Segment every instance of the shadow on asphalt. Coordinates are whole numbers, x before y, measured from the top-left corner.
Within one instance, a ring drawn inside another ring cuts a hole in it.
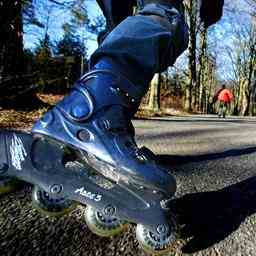
[[[209,247],[221,241],[230,235],[233,231],[237,230],[242,222],[249,216],[256,212],[256,177],[253,177],[215,192],[206,192],[189,194],[173,201],[172,210],[177,214],[180,226],[184,225],[181,229],[181,234],[182,238],[192,238],[181,250],[185,253],[193,253]]]
[[[241,131],[241,127],[232,127],[232,129],[229,129],[221,127],[220,128],[214,127],[216,128],[199,129],[188,131],[189,130],[175,131],[164,132],[153,134],[149,133],[149,134],[138,135],[136,136],[137,140],[150,140],[151,144],[153,142],[151,141],[162,139],[166,139],[164,140],[175,138],[183,138],[197,136],[201,135],[200,136],[209,134],[209,138],[211,138],[213,134],[218,134],[223,135],[224,139],[225,137],[224,131],[231,132],[237,131]]]
[[[190,239],[189,241],[181,250],[185,253],[193,253],[201,250],[206,249],[223,240],[233,232],[238,229],[241,223],[249,216],[256,213],[256,177],[252,177],[239,183],[232,185],[220,190],[212,192],[203,192],[188,194],[180,198],[174,200],[172,204],[172,211],[177,214],[181,228],[181,236],[185,239]],[[216,160],[222,159],[228,157],[234,157],[244,155],[252,154],[256,152],[256,147],[247,147],[249,148],[233,149],[222,152],[200,155],[185,156],[173,155],[158,155],[156,160],[162,165],[167,167],[187,164],[197,162]]]
[[[221,152],[199,155],[190,155],[186,156],[182,155],[183,156],[177,155],[157,155],[157,160],[161,165],[174,167],[172,166],[176,165],[181,165],[189,163],[207,161],[216,160],[225,158],[229,157],[233,157],[245,155],[252,154],[256,152],[256,147],[249,147],[247,148],[233,149]]]

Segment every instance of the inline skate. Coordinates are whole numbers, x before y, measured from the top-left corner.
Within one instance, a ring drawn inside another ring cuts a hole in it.
[[[69,212],[75,207],[77,203],[86,205],[85,220],[91,231],[101,236],[113,236],[126,229],[128,223],[136,224],[136,236],[143,249],[150,253],[157,254],[162,254],[170,250],[176,238],[176,223],[168,208],[168,205],[176,190],[176,182],[172,175],[157,165],[153,154],[148,148],[138,148],[134,138],[134,130],[131,120],[144,94],[141,90],[119,74],[108,69],[97,68],[87,74],[78,81],[69,94],[51,110],[45,114],[43,118],[36,123],[30,135],[24,132],[4,131],[0,134],[0,177],[13,177],[35,185],[32,194],[32,200],[35,207],[47,214],[53,216],[60,216]]]

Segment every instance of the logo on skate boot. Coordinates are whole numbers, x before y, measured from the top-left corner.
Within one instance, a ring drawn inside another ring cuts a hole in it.
[[[14,134],[12,140],[11,138],[10,152],[11,156],[11,160],[13,167],[14,167],[18,170],[22,170],[22,169],[21,165],[27,155],[27,153],[24,147],[22,140]]]
[[[76,194],[80,194],[80,195],[95,201],[97,202],[101,201],[102,197],[102,195],[91,193],[93,192],[91,192],[84,189],[86,188],[82,187],[76,190],[75,191]]]

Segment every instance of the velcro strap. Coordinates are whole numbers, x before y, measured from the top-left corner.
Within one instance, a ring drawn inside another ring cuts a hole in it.
[[[113,74],[111,71],[105,70],[96,70],[89,73],[85,76],[80,79],[75,86],[75,87],[79,88],[83,88],[88,91],[95,101],[95,107],[100,108],[104,106],[113,105],[121,105],[125,106],[129,108],[137,105],[140,101],[143,95],[138,88],[126,79],[118,75]]]

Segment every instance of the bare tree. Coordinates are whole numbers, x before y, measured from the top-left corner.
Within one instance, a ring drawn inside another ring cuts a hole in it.
[[[185,96],[185,108],[187,111],[191,111],[194,106],[196,102],[196,87],[197,83],[196,70],[196,38],[197,32],[198,14],[198,10],[197,1],[191,0],[187,0],[189,1],[185,1],[185,7],[188,19],[189,33],[189,46],[188,50],[189,68],[189,82],[187,86],[186,85]]]
[[[147,109],[151,111],[156,112],[160,111],[160,93],[161,79],[161,75],[162,74],[158,73],[156,74],[155,74],[152,80],[150,85],[149,96],[149,100],[148,104]]]
[[[236,98],[236,105],[238,112],[242,115],[254,114],[255,91],[256,65],[256,28],[255,24],[252,19],[252,22],[248,24],[244,24],[240,29],[235,31],[236,38],[235,40],[236,46],[235,50],[228,48],[228,54],[231,60],[232,64],[235,81],[234,86],[234,90]]]

